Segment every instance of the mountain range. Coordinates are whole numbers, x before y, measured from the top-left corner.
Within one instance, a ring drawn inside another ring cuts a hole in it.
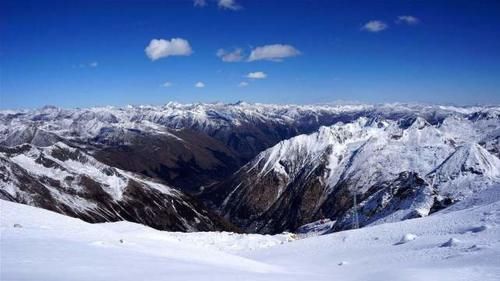
[[[330,232],[356,227],[427,216],[500,182],[500,106],[475,106],[463,107],[413,104],[351,105],[270,105],[239,102],[234,104],[184,104],[172,103],[162,106],[101,107],[78,109],[63,109],[51,106],[30,110],[0,110],[0,198],[44,208],[93,222],[128,220],[141,223],[160,229],[182,231],[225,230],[262,233],[295,231],[305,224],[324,219],[331,221]]]

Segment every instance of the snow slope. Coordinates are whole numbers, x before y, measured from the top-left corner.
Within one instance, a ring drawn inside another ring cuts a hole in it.
[[[10,280],[167,280],[376,280],[487,280],[500,280],[500,185],[481,191],[445,210],[423,218],[374,226],[288,242],[289,236],[240,235],[229,233],[189,233],[183,234],[160,231],[128,222],[91,224],[45,210],[1,200],[1,240],[0,280]]]

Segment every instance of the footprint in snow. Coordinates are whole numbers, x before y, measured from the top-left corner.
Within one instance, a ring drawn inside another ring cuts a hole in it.
[[[461,242],[461,241],[455,238],[450,238],[448,241],[440,245],[440,247],[454,247],[460,244]]]
[[[490,226],[488,225],[480,225],[482,226],[471,227],[462,232],[462,234],[469,232],[476,233],[478,233],[486,230],[490,228]]]
[[[488,247],[482,245],[478,245],[474,244],[474,245],[464,250],[467,252],[473,252],[480,251]]]

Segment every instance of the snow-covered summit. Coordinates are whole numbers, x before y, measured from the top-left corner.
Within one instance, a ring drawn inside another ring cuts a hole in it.
[[[428,176],[432,179],[432,184],[438,186],[440,193],[446,196],[461,199],[474,193],[486,186],[491,185],[491,181],[500,182],[500,159],[496,157],[479,145],[475,143],[469,143],[459,147],[440,165]]]
[[[489,153],[482,147],[475,143],[465,145],[461,146],[441,165],[436,170],[436,172],[440,178],[445,178],[452,179],[464,173],[469,173],[488,176],[486,177],[500,177],[500,160]]]

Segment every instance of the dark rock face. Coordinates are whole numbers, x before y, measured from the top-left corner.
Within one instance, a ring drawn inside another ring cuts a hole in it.
[[[429,184],[416,173],[410,172],[403,172],[394,180],[370,187],[367,192],[357,195],[356,201],[361,202],[357,208],[358,218],[360,227],[370,224],[378,220],[382,220],[387,217],[397,215],[398,219],[403,220],[420,217],[428,214],[426,213],[422,214],[418,212],[418,204],[427,201],[434,196],[433,191]],[[341,215],[334,226],[333,231],[338,231],[352,228],[354,223],[353,218],[353,199],[345,201],[351,202],[350,207],[342,209],[337,208],[333,212]],[[340,197],[332,196],[333,203],[325,202],[325,205],[336,206],[340,206],[335,201]]]
[[[107,222],[125,220],[140,223],[162,230],[181,231],[204,231],[225,230],[238,231],[235,227],[226,222],[217,215],[209,211],[195,199],[178,191],[158,183],[149,181],[137,175],[126,173],[101,163],[80,151],[62,144],[57,144],[44,150],[27,145],[21,147],[0,149],[0,187],[0,199],[13,201],[47,209],[67,215],[80,218],[89,222]],[[77,171],[83,167],[89,172]]]
[[[175,137],[158,135],[130,133],[127,144],[121,145],[112,145],[100,146],[99,139],[93,143],[95,151],[94,156],[101,161],[111,166],[141,174],[148,177],[160,180],[185,192],[193,194],[198,192],[200,187],[213,184],[232,174],[241,164],[239,157],[220,142],[203,134],[187,130],[176,132]]]
[[[250,173],[237,174],[230,180],[214,187],[213,191],[204,193],[201,198],[214,205],[222,206],[222,212],[227,219],[249,232],[266,233],[276,233],[288,230],[294,230],[300,226],[313,220],[316,216],[320,196],[324,191],[325,186],[320,181],[319,176],[324,172],[325,166],[320,166],[311,171],[306,168],[299,172],[296,178],[291,181],[286,177],[282,175],[270,173],[255,181],[260,166],[264,165],[264,161],[259,163]],[[222,197],[226,200],[221,201]]]
[[[296,230],[302,225],[325,218],[337,221],[333,228],[333,232],[352,228],[354,224],[353,217],[353,194],[352,190],[356,188],[356,184],[347,180],[340,182],[333,188],[333,192],[328,192],[328,187],[322,179],[326,171],[326,165],[319,165],[311,171],[304,167],[293,180],[289,181],[282,175],[270,173],[255,182],[257,166],[249,173],[240,172],[231,180],[214,187],[214,191],[204,193],[201,198],[216,206],[221,206],[222,214],[231,222],[249,232],[272,234]],[[428,213],[420,214],[417,210],[419,206],[433,200],[434,196],[433,190],[427,182],[416,173],[403,172],[396,179],[371,186],[366,192],[357,194],[359,223],[361,227],[377,221],[382,221],[386,217],[392,216],[391,220],[401,220],[419,217]],[[282,187],[283,191],[277,192]],[[222,196],[228,193],[227,197]]]

